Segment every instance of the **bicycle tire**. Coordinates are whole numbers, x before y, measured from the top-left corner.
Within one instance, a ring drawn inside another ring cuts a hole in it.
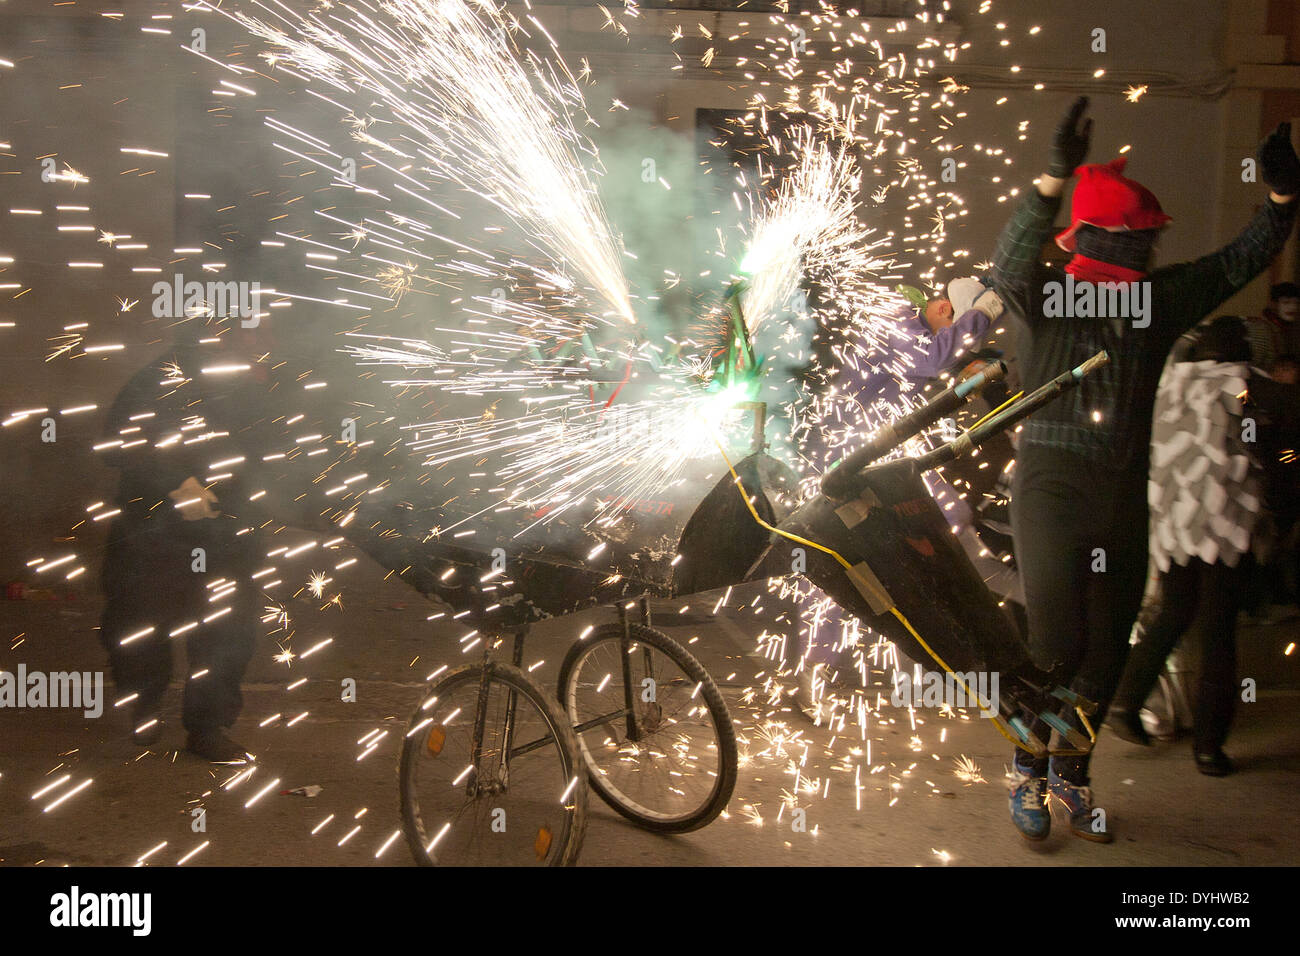
[[[711,822],[725,809],[733,793],[738,773],[738,758],[734,726],[720,691],[701,663],[676,641],[659,631],[642,625],[629,625],[628,635],[635,644],[650,646],[666,656],[698,687],[716,734],[718,763],[715,782],[708,796],[697,805],[679,813],[660,812],[630,797],[613,782],[588,744],[585,733],[577,733],[578,751],[586,767],[589,783],[601,799],[619,814],[647,830],[666,833],[682,833],[699,829]],[[592,656],[600,646],[624,638],[623,624],[613,623],[596,628],[593,633],[570,648],[561,666],[557,689],[566,714],[576,728],[582,724],[582,715],[577,712],[578,681],[581,677],[583,659]]]
[[[399,809],[403,834],[416,864],[434,867],[440,863],[431,852],[430,836],[421,813],[418,790],[418,769],[428,742],[421,730],[427,725],[428,711],[435,700],[453,699],[453,692],[470,688],[476,693],[486,667],[490,702],[493,683],[515,691],[536,710],[545,728],[554,738],[555,749],[560,757],[560,778],[572,782],[567,800],[563,802],[561,831],[547,850],[547,865],[570,866],[576,864],[586,829],[587,789],[576,738],[566,716],[540,685],[520,669],[502,662],[490,661],[462,666],[450,672],[429,689],[409,720],[398,767]]]

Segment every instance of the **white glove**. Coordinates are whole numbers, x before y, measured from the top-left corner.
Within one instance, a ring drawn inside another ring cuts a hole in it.
[[[985,313],[993,324],[997,322],[1003,314],[1005,307],[1004,303],[995,291],[988,289],[975,302],[974,307]]]
[[[954,320],[973,308],[984,312],[992,322],[996,322],[1002,314],[1005,306],[999,296],[992,290],[987,288],[975,277],[953,279],[947,287],[948,297],[952,304],[954,312]]]
[[[177,488],[167,493],[184,520],[189,521],[214,518],[221,513],[211,506],[217,502],[217,497],[210,491],[202,486],[195,477],[190,476]]]

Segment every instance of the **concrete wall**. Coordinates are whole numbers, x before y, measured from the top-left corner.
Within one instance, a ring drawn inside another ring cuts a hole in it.
[[[1054,125],[1075,94],[1091,94],[1096,122],[1092,161],[1105,161],[1129,145],[1130,174],[1152,188],[1176,222],[1161,247],[1161,261],[1175,261],[1207,252],[1222,234],[1217,227],[1225,161],[1239,171],[1239,158],[1223,156],[1223,130],[1231,112],[1210,96],[1161,94],[1162,83],[1207,81],[1220,71],[1225,31],[1224,0],[1149,0],[1143,3],[1105,0],[1084,5],[1001,0],[987,16],[978,14],[979,0],[955,0],[948,25],[958,42],[972,44],[949,70],[973,89],[958,99],[968,116],[957,123],[954,138],[1008,147],[1015,162],[1001,186],[979,181],[959,183],[971,209],[959,235],[977,260],[988,254],[1007,211],[997,198],[1011,184],[1027,185],[1041,170]],[[740,108],[760,89],[735,70],[705,70],[687,58],[685,70],[654,69],[672,62],[666,53],[683,45],[654,44],[644,35],[663,34],[680,21],[689,35],[700,23],[717,35],[738,27],[718,14],[667,11],[650,25],[627,21],[635,34],[624,55],[611,53],[608,38],[590,33],[600,22],[575,12],[556,34],[562,49],[595,53],[588,58],[615,70],[600,92],[647,111],[670,130],[690,131],[695,108]],[[1260,191],[1246,188],[1227,218],[1230,232],[1244,223]],[[1121,90],[1146,81],[1153,91],[1136,103],[1127,102]],[[1105,29],[1106,52],[1093,52],[1093,29]],[[755,34],[764,27],[765,15],[749,15],[748,30]],[[1107,72],[1100,80],[1092,78],[1096,68]],[[1008,71],[1012,64],[1022,67],[1019,76]],[[1035,36],[1027,32],[1034,24],[1042,28]],[[1044,82],[1044,90],[1032,89],[1035,80]],[[810,65],[834,62],[835,55]],[[1027,139],[1019,139],[1025,121]]]

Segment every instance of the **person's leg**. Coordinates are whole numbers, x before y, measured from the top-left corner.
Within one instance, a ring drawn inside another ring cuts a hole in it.
[[[1267,561],[1261,566],[1252,562],[1255,570],[1246,572],[1249,576],[1264,582],[1261,606],[1244,605],[1254,613],[1266,615],[1270,612],[1270,604],[1289,610],[1300,604],[1300,577],[1297,573],[1297,520],[1288,501],[1282,510],[1273,516],[1274,529],[1276,540]]]
[[[1235,633],[1240,601],[1240,583],[1248,571],[1248,567],[1231,568],[1221,563],[1205,566],[1203,573],[1204,618],[1201,630],[1202,652],[1201,669],[1194,719],[1195,733],[1194,752],[1199,755],[1214,756],[1219,754],[1231,725],[1237,692],[1236,677]],[[1249,558],[1242,558],[1244,566]]]
[[[133,692],[140,696],[132,703],[133,736],[139,744],[149,745],[161,730],[161,723],[154,724],[151,730],[134,733],[150,720],[160,720],[163,700],[172,675],[171,633],[185,621],[183,615],[192,603],[189,543],[175,534],[175,527],[163,520],[120,517],[111,522],[104,559],[102,580],[105,602],[99,638],[109,655],[114,677],[123,696]]]
[[[1051,458],[1036,453],[1024,456],[1018,466],[1011,502],[1011,513],[1016,561],[1021,573],[1026,604],[1027,640],[1031,659],[1038,667],[1063,682],[1077,664],[1077,654],[1083,643],[1083,597],[1079,579],[1087,564],[1078,543],[1080,505],[1078,493],[1053,465]],[[1016,748],[1012,757],[1015,776],[1009,802],[1012,821],[1022,835],[1031,840],[1045,839],[1050,830],[1050,817],[1045,804],[1049,760]],[[1033,714],[1023,713],[1035,736],[1046,742],[1050,737],[1050,728]]]
[[[1281,568],[1281,582],[1282,599],[1290,609],[1300,605],[1300,547],[1296,545],[1295,524],[1294,521],[1286,540],[1286,545],[1279,557]]]
[[[1175,563],[1160,575],[1158,595],[1159,608],[1146,625],[1138,629],[1138,642],[1131,647],[1128,661],[1113,701],[1114,709],[1135,715],[1141,710],[1165,667],[1167,658],[1194,620],[1198,604],[1203,563],[1196,559],[1189,567]]]
[[[1071,689],[1097,704],[1097,711],[1088,719],[1095,731],[1103,722],[1124,670],[1129,651],[1129,641],[1141,607],[1147,572],[1147,511],[1145,498],[1135,498],[1128,488],[1117,485],[1113,490],[1115,502],[1109,527],[1097,537],[1092,553],[1099,549],[1105,553],[1105,565],[1095,564],[1085,587],[1087,640],[1082,662],[1070,683]],[[1091,752],[1082,756],[1053,759],[1054,773],[1063,780],[1077,786],[1088,785]]]
[[[1082,662],[1070,682],[1071,689],[1098,704],[1095,714],[1087,719],[1095,731],[1100,726],[1120,680],[1129,649],[1129,638],[1141,607],[1147,576],[1147,511],[1144,479],[1134,475],[1110,476],[1104,485],[1098,481],[1098,492],[1106,498],[1105,521],[1094,522],[1087,548],[1093,559],[1086,582],[1079,588],[1086,596],[1085,612],[1086,642]],[[1048,787],[1052,798],[1066,808],[1072,834],[1095,842],[1113,842],[1113,830],[1104,808],[1096,805],[1089,782],[1091,751],[1081,756],[1056,756],[1051,759]],[[1062,708],[1065,718],[1078,725],[1070,708]]]
[[[141,582],[139,586],[113,587],[107,591],[98,637],[108,654],[112,673],[120,698],[135,693],[137,697],[130,705],[132,738],[138,744],[149,747],[162,733],[162,708],[172,669],[171,643],[168,634],[175,625],[166,601],[155,600],[159,592]]]
[[[1070,514],[1071,506],[1066,501],[1051,494],[1031,490],[1024,492],[1013,510],[1017,517],[1016,544],[1017,565],[1022,569],[1030,656],[1037,668],[1063,681],[1076,671],[1081,661],[1084,645],[1082,574],[1086,568],[1086,557],[1075,540],[1077,519]]]
[[[1032,662],[1062,685],[1068,682],[1079,666],[1085,644],[1085,595],[1082,585],[1089,566],[1089,555],[1081,545],[1088,528],[1087,507],[1077,490],[1037,454],[1020,463],[1011,503],[1016,562],[1021,571],[1025,598],[1026,638]],[[1037,731],[1046,733],[1044,724]]]
[[[170,680],[171,656],[165,621],[157,618],[147,603],[130,594],[109,595],[105,604],[99,632],[100,642],[107,652],[115,682],[122,695],[137,693],[141,703],[155,704],[161,701]]]
[[[1289,566],[1291,557],[1287,550],[1278,548],[1259,574],[1255,575],[1256,580],[1262,580],[1262,584],[1256,586],[1251,596],[1253,601],[1252,608],[1261,616],[1267,616],[1272,605],[1289,605],[1292,601],[1291,590],[1289,584]]]
[[[251,583],[241,582],[239,589],[231,598],[230,612],[194,630],[187,638],[189,676],[185,685],[183,721],[186,730],[193,735],[215,735],[234,724],[242,708],[241,682],[253,652],[258,628],[258,606]],[[216,613],[221,607],[210,607],[206,614]],[[202,677],[192,676],[202,671]]]

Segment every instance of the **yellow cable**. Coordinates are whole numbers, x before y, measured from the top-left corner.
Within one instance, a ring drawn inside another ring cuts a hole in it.
[[[744,488],[742,480],[735,470],[722,445],[715,435],[714,439],[752,517],[763,528],[782,537],[814,548],[832,556],[847,570],[851,570],[854,565],[833,549],[782,530],[764,521],[758,514]],[[965,683],[924,640],[896,606],[891,605],[889,609],[919,644],[944,670],[961,684],[969,699],[979,701],[979,697]],[[999,732],[1014,745],[1031,752],[1005,729],[1000,715],[991,719]]]
[[[961,679],[929,646],[921,637],[908,620],[896,607],[891,606],[890,610],[912,636],[944,669],[951,676],[961,683],[968,699],[979,701],[979,697]],[[1034,753],[1004,727],[1002,717],[998,715],[991,718],[996,729],[1013,745],[1030,753]]]
[[[1009,398],[996,408],[992,410],[975,422],[968,431],[982,424],[990,418],[1016,401],[1024,395],[1023,389]]]

